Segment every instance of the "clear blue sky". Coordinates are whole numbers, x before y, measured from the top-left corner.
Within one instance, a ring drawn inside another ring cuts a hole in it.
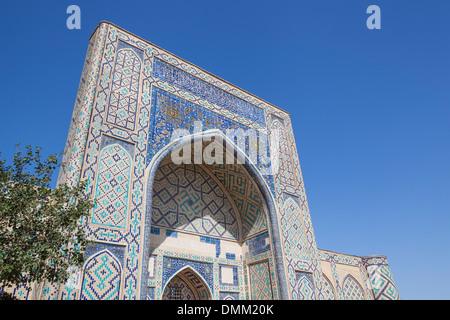
[[[169,1],[10,1],[2,3],[0,18],[2,36],[0,56],[1,91],[0,128],[0,149],[3,157],[12,157],[16,142],[43,147],[47,153],[61,152],[64,147],[89,37],[100,21],[110,21],[139,36],[286,110],[291,114],[314,229],[319,248],[362,256],[381,253],[388,257],[401,299],[450,299],[450,183],[450,78],[450,1],[353,0],[337,1]],[[366,28],[367,6],[375,4],[381,8],[381,30],[370,30]],[[81,7],[81,30],[68,30],[66,9],[71,3]]]

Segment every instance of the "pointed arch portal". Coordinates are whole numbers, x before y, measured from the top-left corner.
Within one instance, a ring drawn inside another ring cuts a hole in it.
[[[212,300],[212,295],[209,287],[198,273],[193,269],[189,267],[185,267],[172,276],[166,284],[163,293],[162,300]]]
[[[245,159],[239,165],[244,170],[256,187],[261,196],[266,210],[267,230],[270,235],[270,246],[272,249],[276,281],[278,289],[278,297],[283,300],[289,299],[284,264],[283,254],[277,217],[276,202],[265,179],[257,168],[243,152],[220,130],[209,130],[207,131],[186,136],[172,141],[155,155],[146,170],[147,183],[146,194],[145,238],[148,243],[144,246],[142,272],[141,293],[141,299],[145,299],[148,277],[148,269],[150,253],[150,247],[149,243],[152,220],[153,190],[157,173],[161,166],[171,157],[171,153],[174,149],[179,150],[187,144],[194,146],[199,143],[218,139],[233,147],[231,148],[236,159]],[[180,289],[173,289],[171,294],[169,287],[181,288],[182,281],[185,274],[181,273],[171,280],[173,280],[168,288],[167,285],[164,289],[163,297],[179,297]],[[189,286],[183,286],[187,289],[183,292],[187,295],[195,297],[195,293]],[[240,222],[242,231],[242,226],[247,222],[243,218]],[[190,288],[193,293],[188,293]]]

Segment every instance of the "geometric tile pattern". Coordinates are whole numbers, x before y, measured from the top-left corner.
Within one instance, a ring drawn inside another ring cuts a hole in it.
[[[243,166],[238,164],[225,164],[225,160],[223,164],[213,164],[208,166],[208,168],[228,190],[236,205],[241,214],[242,224],[242,238],[244,239],[267,230],[267,223],[263,206],[263,199],[259,189],[246,172]]]
[[[269,119],[269,132],[271,137],[270,141],[277,140],[278,152],[271,152],[272,166],[276,167],[278,163],[278,171],[274,176],[275,194],[280,216],[280,228],[281,246],[285,248],[284,261],[286,272],[286,284],[281,288],[286,291],[282,294],[287,298],[290,297],[295,298],[297,295],[297,283],[295,273],[296,269],[300,269],[311,273],[314,279],[316,294],[316,299],[323,299],[322,287],[322,283],[321,279],[322,275],[321,267],[318,261],[318,251],[312,226],[307,202],[294,138],[289,116],[278,114],[271,112]],[[303,221],[289,219],[292,214],[296,215],[299,211],[302,216]],[[290,201],[286,203],[288,197],[293,200],[299,209]],[[298,229],[293,229],[295,224]],[[298,244],[293,246],[292,243]]]
[[[272,300],[273,298],[272,288],[269,269],[269,265],[268,261],[264,261],[249,265],[249,271],[251,294],[251,300]]]
[[[186,232],[235,240],[239,240],[239,231],[235,213],[231,205],[230,201],[219,186],[200,166],[191,164],[176,165],[171,162],[160,167],[156,174],[153,187],[152,218],[152,225],[162,227],[186,231]]]
[[[40,299],[43,300],[57,300],[58,290],[58,284],[56,283],[45,281],[43,285]]]
[[[196,300],[196,296],[195,296],[193,291],[189,285],[178,275],[176,275],[170,280],[165,289],[161,300]]]
[[[119,40],[118,47],[118,51],[116,59],[109,104],[106,119],[107,122],[126,129],[135,131],[135,123],[138,105],[138,97],[139,81],[141,68],[142,50],[137,49]]]
[[[266,252],[270,250],[270,243],[269,234],[266,232],[262,234],[257,236],[250,239],[245,242],[248,247],[248,252],[246,252],[245,257],[247,259],[254,256],[258,255],[264,252]]]
[[[151,65],[149,53],[143,49],[141,45],[125,33],[103,21],[92,36],[92,54],[86,57],[85,65],[86,75],[80,81],[80,89],[74,110],[67,144],[68,150],[66,161],[67,165],[66,169],[61,175],[60,183],[66,182],[70,185],[74,185],[82,179],[88,182],[86,190],[93,198],[96,194],[95,185],[100,159],[100,144],[103,134],[111,136],[134,145],[135,151],[132,157],[132,163],[128,204],[128,216],[126,220],[126,228],[113,228],[105,225],[89,224],[86,228],[87,235],[92,239],[105,242],[125,244],[126,251],[123,284],[122,299],[135,299],[144,298],[146,293],[140,290],[142,284],[140,275],[148,259],[143,259],[142,254],[146,249],[139,247],[144,235],[145,202],[144,195],[145,156],[147,152],[150,111]],[[120,44],[119,39],[142,50],[142,62],[137,111],[134,132],[106,121],[106,117],[112,85],[117,54]]]
[[[378,267],[374,266],[371,266],[367,268],[369,275],[371,279],[371,285],[373,289],[375,300],[398,300],[399,298],[398,292],[396,287],[393,282],[392,275],[388,266],[382,266]]]
[[[315,299],[314,286],[313,282],[312,275],[311,273],[296,271],[297,287],[297,300],[311,300]]]
[[[361,286],[355,278],[349,274],[345,278],[342,285],[343,289],[344,299],[347,300],[365,300],[365,298],[363,290]]]
[[[83,282],[80,299],[83,300],[119,300],[119,294],[122,268],[117,260],[107,249],[96,254],[89,258],[85,266]]]
[[[190,74],[159,59],[154,59],[153,72],[153,76],[208,101],[232,112],[245,117],[265,127],[264,110],[253,105],[237,97]]]
[[[125,249],[124,246],[114,245],[115,244],[98,243],[94,242],[89,244],[86,247],[86,257],[89,257],[103,250],[108,250],[110,254],[114,255],[114,256],[120,263],[122,267],[124,263],[124,253]]]
[[[126,226],[126,221],[128,205],[128,196],[131,168],[131,157],[123,147],[118,144],[114,144],[106,147],[101,151],[100,158],[100,165],[98,171],[97,183],[95,197],[97,201],[92,217],[92,223],[102,225],[123,228]]]
[[[323,288],[323,292],[325,300],[335,300],[335,296],[334,292],[333,287],[329,279],[324,275],[323,276],[323,281],[324,279]]]
[[[153,86],[152,91],[152,107],[154,110],[153,126],[151,126],[149,134],[152,138],[149,142],[148,154],[147,157],[149,161],[154,154],[167,144],[170,140],[170,133],[177,128],[182,128],[186,129],[190,132],[194,132],[194,121],[201,121],[203,130],[218,128],[225,132],[229,128],[235,128],[247,132],[249,128],[216,113],[189,102],[183,99]],[[262,197],[258,188],[242,167],[242,165],[236,165],[214,164],[207,167],[219,179],[229,192],[241,214],[243,232],[241,237],[245,238],[267,230],[267,223],[262,203]],[[260,139],[267,139],[263,133],[259,133]],[[248,149],[249,138],[247,137],[245,141]]]
[[[383,256],[379,256],[375,257],[371,257],[363,258],[364,265],[367,271],[375,300],[399,300],[399,296],[398,291],[395,285],[391,271],[387,261],[387,258]]]
[[[284,245],[288,246],[292,257],[296,259],[302,259],[309,260],[309,257],[304,227],[302,211],[298,204],[298,198],[291,195],[285,193],[285,204],[284,202],[285,218],[286,222],[283,228],[285,228],[287,235],[287,240]]]
[[[108,26],[103,24],[94,33],[90,40],[76,97],[75,104],[71,120],[62,163],[67,165],[61,167],[59,174],[57,184],[66,183],[70,186],[76,185],[80,178],[85,152],[86,145],[90,124],[93,106],[93,101],[98,90],[97,83],[99,77],[104,50],[105,43],[108,32]]]
[[[194,287],[199,300],[204,299],[208,299],[213,293],[214,286],[213,285],[213,268],[212,264],[195,261],[164,256],[163,261],[162,288],[164,288],[168,282],[169,278],[170,278],[177,274],[183,275],[186,283],[190,282],[191,288]],[[199,278],[200,275],[203,279]]]
[[[249,137],[251,133],[258,134],[262,141],[267,141],[267,135],[262,131],[251,130],[249,126],[236,121],[232,120],[225,116],[201,106],[160,88],[153,86],[151,94],[153,112],[152,119],[152,124],[149,129],[149,135],[150,137],[147,158],[150,161],[156,153],[168,144],[171,139],[171,133],[176,129],[184,129],[194,134],[195,122],[201,122],[203,131],[211,129],[218,129],[225,133],[227,129],[235,129],[237,133],[241,130],[248,135],[242,141],[248,151],[250,141]],[[263,151],[260,156],[264,156]],[[260,157],[262,163],[264,159]]]
[[[277,176],[282,184],[287,185],[294,187],[297,185],[295,172],[291,160],[291,153],[289,145],[283,120],[277,117],[272,115],[271,131],[278,132],[279,153],[278,168],[278,172]]]
[[[213,297],[211,297],[211,293],[208,288],[208,285],[200,278],[198,273],[192,269],[188,267],[183,270],[179,273],[180,278],[181,276],[185,278],[187,283],[191,286],[193,292],[197,295],[196,298],[198,300],[209,300]]]
[[[342,283],[338,273],[338,264],[342,265],[346,265],[355,267],[359,269],[359,274],[361,277],[361,282],[357,282],[362,286],[364,293],[365,298],[372,300],[373,298],[373,289],[370,285],[370,280],[367,276],[367,265],[364,264],[366,258],[359,257],[346,255],[328,251],[320,250],[320,256],[319,258],[323,261],[329,261],[331,269],[331,274],[333,281],[333,285],[331,285],[336,300],[345,300]],[[322,277],[324,288],[323,286],[324,299],[328,299],[325,296],[327,293],[326,277],[324,273]]]

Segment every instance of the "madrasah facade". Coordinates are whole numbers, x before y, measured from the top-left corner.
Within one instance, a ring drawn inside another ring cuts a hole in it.
[[[87,190],[97,201],[85,228],[92,243],[87,248],[84,268],[73,274],[65,284],[45,283],[35,284],[30,292],[22,288],[14,288],[14,295],[21,299],[168,300],[277,300],[341,300],[360,299],[365,300],[400,299],[386,256],[381,255],[361,257],[317,248],[290,117],[288,113],[149,42],[109,22],[100,22],[90,38],[67,139],[63,161],[66,165],[59,172],[58,183],[73,185],[83,180],[88,181]]]

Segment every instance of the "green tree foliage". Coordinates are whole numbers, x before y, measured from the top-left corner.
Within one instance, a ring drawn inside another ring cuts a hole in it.
[[[25,152],[19,151],[19,145],[17,145],[18,150],[14,157],[11,165],[0,158],[0,291],[9,287],[24,285],[29,288],[32,282],[40,282],[44,280],[62,283],[68,280],[70,267],[81,267],[85,259],[84,252],[88,243],[84,229],[82,225],[86,223],[90,210],[94,206],[94,202],[85,193],[86,184],[82,182],[72,188],[62,184],[53,189],[50,185],[53,171],[61,165],[58,159],[59,155],[51,155],[43,160],[39,149],[27,146]]]

